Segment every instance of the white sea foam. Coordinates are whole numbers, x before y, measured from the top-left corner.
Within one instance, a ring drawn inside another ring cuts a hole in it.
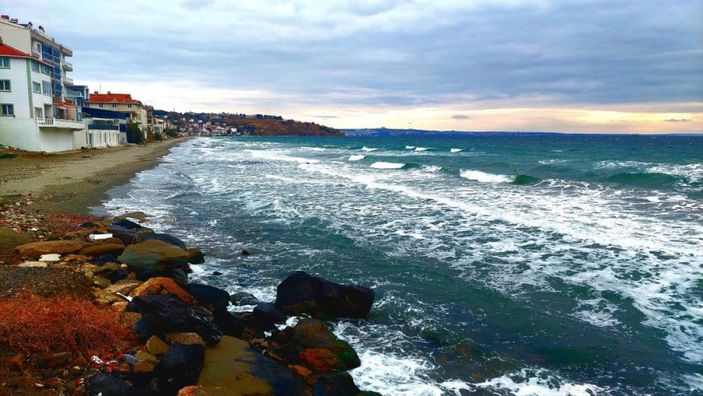
[[[376,148],[372,148],[364,146],[361,149],[362,151],[371,152],[379,150]]]
[[[406,145],[405,148],[407,150],[413,150],[417,147],[415,146]]]
[[[358,161],[362,160],[367,157],[364,155],[351,155],[350,157],[349,155],[348,161]]]
[[[425,172],[434,173],[438,172],[442,170],[442,168],[441,166],[433,165],[423,165],[421,168],[421,170]]]
[[[402,169],[405,165],[404,163],[400,163],[386,162],[378,161],[370,165],[371,168],[380,169]]]
[[[592,396],[606,389],[604,389],[592,384],[574,384],[565,382],[543,370],[533,370],[523,369],[518,372],[505,375],[480,383],[474,385],[478,388],[483,388],[500,391],[506,391],[517,396]]]
[[[287,152],[283,151],[275,150],[248,150],[244,150],[249,153],[253,157],[259,159],[272,160],[277,161],[292,162],[308,164],[311,163],[318,163],[321,161],[314,159],[310,159],[306,158],[287,155]]]
[[[429,150],[429,148],[423,147],[415,147],[414,151],[419,152],[423,152]]]
[[[450,151],[452,153],[458,153],[464,150],[460,148],[451,148]]]
[[[568,160],[564,159],[547,159],[545,160],[539,160],[538,163],[544,165],[548,165],[561,164],[569,162]]]
[[[515,178],[514,176],[494,174],[484,172],[475,170],[470,170],[460,170],[460,176],[465,179],[472,180],[485,183],[508,183],[512,182]]]

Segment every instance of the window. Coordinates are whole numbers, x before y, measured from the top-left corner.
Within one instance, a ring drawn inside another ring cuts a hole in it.
[[[40,107],[36,107],[34,110],[35,114],[35,118],[43,118],[43,109]]]
[[[6,117],[13,117],[14,115],[14,108],[13,104],[0,104],[0,108],[1,112],[0,115]]]
[[[129,103],[128,108],[132,108],[132,105],[130,104]]]
[[[116,104],[112,104],[112,108],[116,108],[117,107]]]
[[[31,68],[33,72],[40,72],[40,69],[39,65],[36,61],[32,61],[31,64]]]
[[[8,57],[0,57],[0,68],[10,69],[10,58]]]
[[[32,89],[34,93],[41,94],[42,92],[42,87],[40,83],[36,82],[32,82]]]
[[[103,104],[99,104],[99,107],[102,108],[103,108]]]
[[[50,67],[46,65],[42,64],[41,67],[41,73],[45,74],[50,76],[51,74],[51,67]]]
[[[47,81],[42,81],[42,86],[43,94],[49,96],[53,95],[52,94],[52,90],[51,83]]]
[[[8,92],[11,91],[11,85],[10,80],[0,80],[0,91],[4,91]]]

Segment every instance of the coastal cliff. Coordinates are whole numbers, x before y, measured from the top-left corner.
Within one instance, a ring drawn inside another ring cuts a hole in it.
[[[234,127],[240,132],[252,135],[267,136],[283,136],[287,135],[298,136],[343,136],[342,132],[332,128],[314,123],[291,120],[259,119],[245,118],[228,118],[224,120],[228,127]]]

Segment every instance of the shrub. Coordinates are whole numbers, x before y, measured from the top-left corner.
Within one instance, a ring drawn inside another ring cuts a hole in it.
[[[46,216],[46,226],[48,230],[54,233],[63,234],[70,232],[78,231],[82,229],[81,224],[98,221],[97,217],[74,214],[51,214]]]
[[[107,308],[99,308],[90,301],[69,297],[60,297],[44,298],[29,294],[24,294],[14,298],[0,301],[0,349],[25,353],[34,358],[47,359],[60,352],[78,352],[88,356],[95,354],[102,355],[107,352],[116,350],[128,345],[132,341],[133,335],[131,330],[121,325],[119,319],[119,314]]]

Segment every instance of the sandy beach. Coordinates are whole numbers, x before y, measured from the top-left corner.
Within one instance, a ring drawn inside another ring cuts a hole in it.
[[[0,160],[0,199],[6,200],[19,195],[29,195],[33,197],[32,208],[47,213],[65,212],[83,214],[87,214],[92,206],[98,205],[106,197],[106,192],[110,187],[125,183],[137,172],[152,167],[173,147],[187,139],[183,138],[144,145],[88,150],[57,154],[22,153],[16,158]]]

